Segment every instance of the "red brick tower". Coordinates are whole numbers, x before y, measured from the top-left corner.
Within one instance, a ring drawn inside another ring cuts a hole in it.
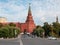
[[[20,23],[20,28],[21,32],[27,31],[25,32],[31,33],[36,26],[35,26],[34,22],[31,11],[31,6],[29,4],[28,15],[26,20],[25,23]]]
[[[27,32],[31,33],[36,26],[35,26],[33,18],[31,11],[31,7],[29,3],[29,5],[28,14],[26,22],[27,24]]]

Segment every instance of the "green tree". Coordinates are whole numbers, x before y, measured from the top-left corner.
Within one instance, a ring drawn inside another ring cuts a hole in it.
[[[60,23],[54,22],[53,23],[54,30],[53,30],[56,36],[60,36]]]
[[[2,25],[4,24],[0,23],[0,28],[4,26]]]
[[[9,27],[10,26],[16,27],[16,24],[12,23],[9,23]]]
[[[42,37],[43,37],[43,35],[44,29],[40,26],[36,26],[36,29],[33,30],[33,34],[38,36],[39,38],[39,36]]]
[[[6,25],[0,28],[0,37],[7,38],[13,38],[18,36],[20,32],[20,28],[19,28],[12,26],[8,25],[10,24],[6,24]]]
[[[49,22],[45,22],[43,27],[45,32],[45,37],[50,36],[50,30],[51,32],[50,25],[47,23]]]
[[[2,27],[0,30],[0,37],[7,38],[8,36],[9,31],[7,27]]]
[[[15,27],[9,27],[9,38],[16,37],[17,37],[20,32],[20,29]]]

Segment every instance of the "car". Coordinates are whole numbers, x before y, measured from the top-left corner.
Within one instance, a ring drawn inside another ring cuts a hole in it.
[[[55,37],[48,37],[49,40],[57,40],[57,38]]]

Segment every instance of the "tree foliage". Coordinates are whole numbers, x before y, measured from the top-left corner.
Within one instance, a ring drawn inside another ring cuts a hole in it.
[[[45,22],[43,27],[45,31],[45,36],[47,36],[45,37],[50,36],[51,26],[47,23],[49,22]]]
[[[12,23],[9,23],[9,27],[10,26],[16,27],[16,24]]]
[[[33,34],[39,37],[39,36],[42,37],[43,35],[44,29],[40,26],[36,26],[36,29],[33,30]]]
[[[51,36],[60,36],[60,23],[54,22],[51,24],[53,25],[49,24],[47,23],[49,22],[45,22],[43,26],[43,27],[45,31],[45,36],[48,36],[46,37]]]
[[[20,29],[16,27],[15,28],[15,24],[11,25],[7,24],[7,25],[1,27],[0,30],[0,37],[6,38],[10,38],[17,37],[20,32]]]
[[[53,28],[54,33],[58,36],[60,36],[60,23],[54,22],[53,21],[53,25],[54,29]]]

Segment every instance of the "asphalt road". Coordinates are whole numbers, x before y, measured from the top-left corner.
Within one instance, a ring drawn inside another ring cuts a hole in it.
[[[0,45],[20,45],[20,43],[18,39],[11,40],[7,39],[4,39],[0,40]]]
[[[60,45],[60,39],[56,40],[49,40],[45,38],[37,38],[25,37],[22,36],[22,39],[23,45]]]
[[[27,35],[23,36],[19,38],[15,39],[8,40],[10,39],[1,39],[0,41],[0,45],[60,45],[60,39],[56,40],[49,40],[45,38],[39,38],[41,37],[36,38],[32,38],[27,36]],[[23,40],[21,42],[20,38],[21,39]]]

